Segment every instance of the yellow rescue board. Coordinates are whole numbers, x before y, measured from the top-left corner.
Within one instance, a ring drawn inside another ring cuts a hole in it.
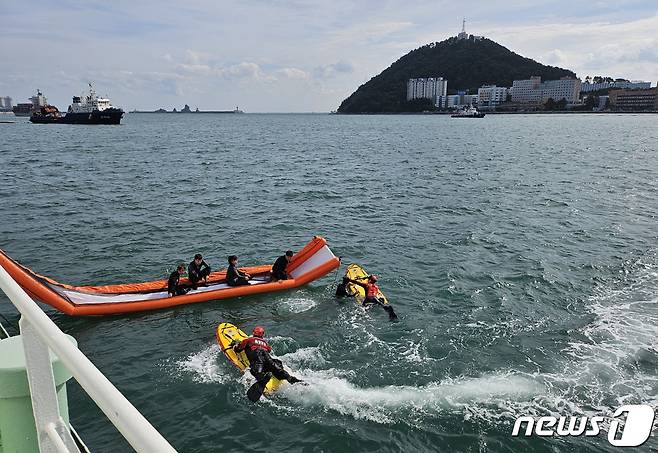
[[[231,346],[232,341],[241,341],[249,337],[244,332],[231,323],[221,323],[216,330],[216,337],[219,345],[222,351],[229,361],[237,367],[243,373],[249,369],[250,363],[244,351],[236,353]],[[265,389],[265,393],[269,394],[275,391],[280,387],[283,382],[273,376],[268,382]]]
[[[363,268],[356,264],[350,264],[347,268],[345,275],[345,277],[365,283],[367,282],[369,275]],[[348,283],[346,286],[346,290],[348,294],[356,299],[359,304],[363,304],[366,294],[365,288],[359,285],[352,283]],[[385,305],[390,305],[385,295],[380,290],[377,295],[377,298]]]

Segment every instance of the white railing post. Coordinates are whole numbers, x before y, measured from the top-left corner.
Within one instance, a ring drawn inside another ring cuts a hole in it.
[[[45,362],[49,364],[48,348],[54,352],[81,386],[135,450],[140,453],[176,453],[176,451],[167,441],[124,396],[67,337],[13,279],[1,265],[0,268],[0,287],[21,314],[21,329],[25,328],[28,334],[46,344]],[[43,357],[43,348],[33,344],[26,349],[31,349],[31,358],[40,363]],[[53,439],[52,429],[58,430],[56,420],[54,426],[46,424],[46,435]],[[53,443],[54,451],[61,451],[62,445],[55,440]],[[39,437],[43,436],[43,432],[39,432]],[[52,368],[50,378],[52,382]]]
[[[63,445],[72,453],[81,453],[73,439],[67,425],[60,415],[55,383],[48,345],[39,336],[34,328],[25,317],[21,317],[19,322],[25,357],[26,370],[30,389],[30,395],[39,445],[40,453],[58,453],[62,451],[61,446]]]

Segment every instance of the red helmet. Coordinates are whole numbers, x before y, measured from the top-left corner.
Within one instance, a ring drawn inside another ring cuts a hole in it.
[[[375,275],[370,275],[369,278],[369,280],[373,282],[377,282],[378,281],[378,277]]]
[[[252,332],[254,336],[259,337],[263,337],[265,332],[265,331],[264,327],[260,326],[255,326]]]

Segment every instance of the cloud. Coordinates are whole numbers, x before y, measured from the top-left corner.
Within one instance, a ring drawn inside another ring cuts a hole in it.
[[[653,80],[658,73],[658,13],[647,17],[619,22],[601,21],[582,23],[577,21],[531,25],[523,25],[485,30],[483,34],[511,48],[518,53],[538,60],[542,62],[575,70],[580,77],[594,73],[616,77]]]
[[[300,80],[308,80],[310,77],[309,73],[303,70],[297,68],[291,67],[286,67],[288,68],[283,68],[276,71],[276,75],[277,74],[282,77],[287,79]]]
[[[334,32],[331,40],[333,44],[348,45],[352,45],[358,42],[362,43],[367,42],[373,43],[379,41],[388,36],[396,34],[415,25],[411,22],[403,21],[397,21],[394,22],[358,23],[350,27],[338,30]]]
[[[636,79],[656,80],[658,73],[658,4],[644,0],[595,1],[588,3],[559,0],[484,2],[477,0],[352,1],[290,0],[239,2],[200,0],[162,5],[154,0],[108,2],[73,0],[40,3],[38,8],[21,0],[0,0],[4,23],[0,30],[0,61],[9,62],[1,78],[1,94],[23,100],[31,95],[34,87],[42,88],[55,105],[64,105],[91,80],[119,106],[145,108],[181,106],[185,103],[204,109],[219,109],[239,105],[247,111],[330,111],[353,91],[411,49],[458,34],[465,12],[467,32],[487,36],[522,55],[547,63],[573,69],[580,75],[606,75]],[[61,25],[73,23],[81,25],[72,28]]]
[[[187,49],[185,52],[185,56],[184,61],[189,64],[197,65],[208,62],[211,56],[209,53]]]
[[[328,78],[333,77],[340,74],[348,74],[353,72],[354,68],[352,64],[348,62],[342,60],[332,64],[322,66],[318,66],[313,69],[313,73],[315,77],[320,78]]]
[[[210,75],[216,71],[208,65],[202,64],[191,64],[181,63],[176,65],[176,71],[183,74],[194,75]]]
[[[208,77],[235,80],[248,80],[266,82],[270,82],[282,79],[293,80],[307,80],[311,77],[308,71],[295,67],[286,67],[278,68],[275,66],[265,69],[257,63],[250,61],[246,61],[229,65],[221,65],[213,62],[215,57],[211,54],[187,50],[181,62],[175,64],[174,69],[176,73],[190,77]],[[167,60],[173,62],[173,58]]]
[[[241,63],[222,68],[217,68],[216,73],[218,76],[228,78],[236,78],[240,79],[247,78],[257,80],[268,80],[271,76],[266,75],[258,64],[251,62],[241,62]]]

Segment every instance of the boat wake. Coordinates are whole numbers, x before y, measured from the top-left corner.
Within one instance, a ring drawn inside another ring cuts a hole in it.
[[[331,411],[358,419],[363,419],[382,424],[390,424],[400,422],[414,424],[418,416],[435,414],[449,410],[460,409],[474,404],[503,405],[508,401],[531,398],[542,390],[539,384],[531,378],[520,375],[489,375],[476,378],[463,378],[444,381],[421,387],[405,386],[361,387],[355,385],[340,375],[347,373],[331,369],[320,371],[305,369],[297,373],[308,385],[285,386],[276,394],[298,405],[313,409],[319,408],[325,411]]]
[[[568,401],[594,412],[600,411],[611,412],[623,404],[658,404],[658,318],[658,261],[654,251],[637,262],[625,265],[622,280],[603,287],[590,298],[589,308],[594,320],[578,332],[578,336],[562,352],[567,357],[563,373],[546,375],[546,379],[557,389],[562,390],[562,396]]]
[[[651,252],[635,263],[625,263],[620,278],[605,283],[588,299],[588,308],[593,320],[585,326],[570,333],[572,340],[561,352],[562,360],[554,366],[556,371],[535,373],[533,377],[543,390],[527,401],[509,402],[506,413],[514,418],[521,415],[540,416],[581,416],[610,415],[619,407],[625,404],[647,404],[654,407],[658,405],[658,307],[658,260],[655,252]],[[501,419],[501,413],[486,407],[475,406],[470,409],[474,415],[488,420]]]

